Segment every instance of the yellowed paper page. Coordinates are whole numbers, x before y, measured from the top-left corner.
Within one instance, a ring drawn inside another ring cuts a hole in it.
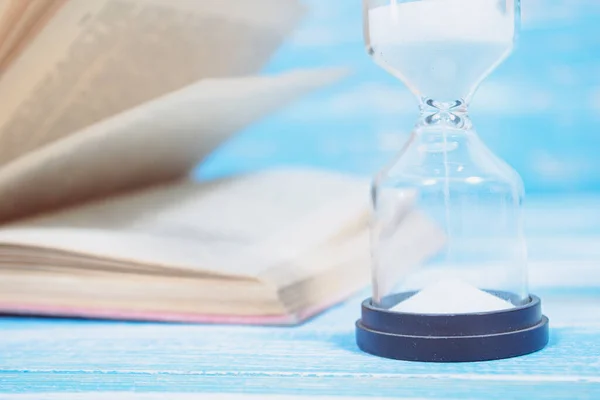
[[[277,76],[204,80],[115,116],[15,160],[0,170],[0,221],[67,206],[91,199],[174,179],[183,176],[212,150],[240,129],[306,93],[338,79],[345,72],[338,70],[294,71]]]
[[[8,29],[0,33],[0,72],[6,70],[12,61],[27,45],[43,27],[43,26],[67,0],[22,0],[18,2],[22,9],[18,18],[8,25]]]
[[[13,28],[19,21],[32,0],[0,0],[0,49],[4,48],[7,37],[9,36]]]
[[[205,78],[247,75],[258,72],[303,14],[298,0],[175,0],[69,0],[40,31],[0,79],[0,165],[26,153],[120,112]]]
[[[284,169],[240,176],[207,184],[194,183],[186,181],[102,201],[27,221],[0,229],[0,264],[10,267],[20,252],[21,266],[36,255],[36,251],[26,248],[30,246],[95,257],[151,266],[160,266],[168,270],[187,269],[215,275],[257,277],[269,270],[287,265],[329,243],[351,226],[356,232],[360,221],[364,222],[360,228],[365,229],[365,216],[368,212],[368,180],[350,177],[336,173],[312,170]],[[49,255],[46,262],[51,266],[60,267],[61,258]],[[311,274],[319,273],[327,259],[312,266]],[[282,258],[280,249],[271,245],[285,245],[287,258]],[[300,276],[300,271],[288,271],[289,277]],[[21,246],[3,252],[6,245]]]

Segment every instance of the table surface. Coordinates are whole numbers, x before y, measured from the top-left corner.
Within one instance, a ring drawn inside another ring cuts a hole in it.
[[[298,396],[364,398],[382,397],[438,399],[600,398],[600,197],[532,201],[528,209],[531,288],[542,297],[544,310],[551,320],[551,337],[549,345],[538,353],[513,359],[475,363],[437,364],[393,361],[362,354],[355,345],[353,324],[359,313],[359,303],[367,291],[298,327],[264,327],[220,326],[15,318],[0,319],[0,399],[25,398],[46,398],[57,399],[162,398],[167,391],[170,399],[207,398],[215,399],[274,398],[294,399]]]

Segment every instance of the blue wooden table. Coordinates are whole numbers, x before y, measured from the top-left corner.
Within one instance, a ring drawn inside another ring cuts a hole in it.
[[[294,399],[299,396],[363,398],[494,399],[600,398],[600,197],[577,197],[530,200],[528,211],[528,230],[531,259],[531,286],[542,299],[545,312],[551,320],[551,338],[548,347],[538,353],[518,358],[489,362],[454,364],[433,364],[394,361],[373,357],[359,352],[354,341],[354,322],[358,315],[360,299],[368,295],[367,291],[298,327],[261,327],[215,326],[9,318],[0,320],[0,399],[75,398],[104,399],[133,398],[205,399],[273,398]]]

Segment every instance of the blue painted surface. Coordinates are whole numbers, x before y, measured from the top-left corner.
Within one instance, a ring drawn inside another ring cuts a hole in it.
[[[597,156],[600,140],[600,2],[592,0],[523,0],[525,20],[519,51],[486,81],[473,102],[472,116],[481,135],[492,149],[516,167],[523,176],[529,192],[527,230],[530,243],[532,288],[542,298],[545,311],[551,320],[552,332],[550,345],[539,353],[514,359],[472,364],[426,364],[383,360],[360,353],[353,342],[353,324],[366,291],[297,328],[281,328],[181,325],[38,319],[0,319],[0,398],[21,398],[13,395],[107,391],[107,398],[128,398],[130,392],[254,393],[262,396],[288,394],[335,396],[461,399],[476,398],[501,399],[600,398],[600,196],[581,193],[600,190],[600,160]],[[356,75],[313,95],[245,130],[222,148],[197,170],[200,177],[208,177],[284,165],[309,165],[370,175],[399,150],[416,117],[416,107],[406,90],[373,65],[362,50],[359,0],[307,0],[316,12],[274,58],[265,72],[277,72],[298,66],[351,65]],[[569,196],[546,196],[552,192],[573,194]]]

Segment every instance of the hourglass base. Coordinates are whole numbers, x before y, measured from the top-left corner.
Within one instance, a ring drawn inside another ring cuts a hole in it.
[[[373,306],[370,298],[362,302],[362,318],[356,322],[356,338],[359,348],[368,353],[381,357],[411,361],[438,362],[466,362],[492,360],[519,356],[535,352],[544,348],[548,341],[549,331],[548,318],[541,313],[541,300],[531,294],[529,303],[510,309],[490,312],[448,315],[444,314],[416,314],[391,311]],[[399,294],[398,298],[405,298],[407,294]]]

